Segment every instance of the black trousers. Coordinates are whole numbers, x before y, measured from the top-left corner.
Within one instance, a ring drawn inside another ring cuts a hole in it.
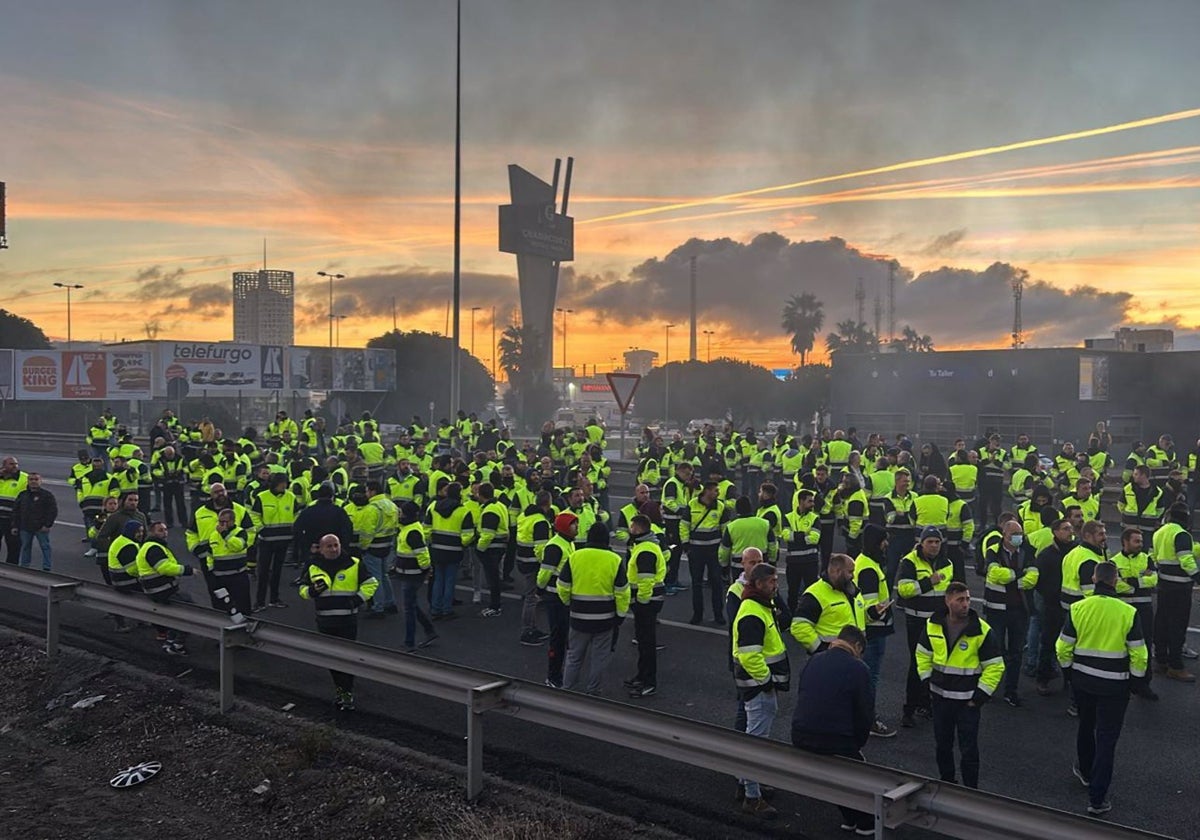
[[[549,630],[547,676],[548,681],[557,686],[562,686],[570,618],[569,609],[554,592],[547,592],[544,597]]]
[[[679,569],[683,552],[683,547],[680,539],[679,520],[666,520],[664,524],[669,543],[675,547],[670,550],[667,560],[666,574],[664,584],[672,587],[678,583]]]
[[[1064,615],[1058,597],[1058,593],[1054,593],[1049,599],[1045,599],[1041,627],[1041,640],[1036,677],[1036,681],[1044,683],[1049,681],[1055,677],[1055,665],[1057,660],[1055,646],[1064,622]]]
[[[1178,584],[1169,582],[1158,586],[1158,600],[1153,630],[1155,661],[1172,669],[1183,670],[1182,650],[1185,642],[1191,606],[1192,584]]]
[[[703,620],[704,608],[704,582],[706,578],[710,589],[710,598],[714,619],[724,619],[725,576],[719,562],[719,546],[692,546],[688,552],[691,581],[692,607],[692,618]]]
[[[516,562],[517,534],[516,528],[514,527],[509,529],[509,539],[506,545],[502,567],[502,578],[507,581],[510,580],[514,571]]]
[[[980,763],[978,744],[978,734],[980,718],[980,709],[963,700],[949,700],[935,696],[932,699],[933,722],[936,746],[936,757],[941,781],[956,782],[954,748],[956,734],[960,755],[960,765],[963,786],[977,789]]]
[[[786,565],[787,603],[790,613],[795,614],[799,598],[805,590],[819,579],[819,561],[815,556],[808,559],[789,558]]]
[[[185,508],[183,488],[182,484],[176,483],[161,484],[163,521],[170,527],[174,527],[176,521],[181,525],[187,525],[188,515]]]
[[[255,604],[260,607],[268,603],[277,603],[280,599],[279,591],[282,571],[285,564],[290,540],[262,541],[256,544],[257,554],[257,584]]]
[[[663,605],[661,601],[651,601],[645,604],[636,601],[632,606],[634,622],[634,632],[638,647],[636,680],[646,686],[656,686],[657,674],[657,643],[656,622]]]
[[[11,517],[0,518],[0,528],[3,532],[3,543],[7,550],[5,561],[8,565],[18,565],[20,554],[20,538],[18,534],[12,533],[13,522]]]
[[[1089,796],[1091,804],[1098,805],[1106,799],[1113,772],[1116,746],[1122,727],[1130,695],[1124,685],[1118,693],[1102,695],[1076,690],[1075,700],[1078,711],[1077,756],[1079,769],[1089,781]]]
[[[986,618],[1002,647],[1005,669],[1003,680],[1003,694],[1008,695],[1017,693],[1022,667],[1023,652],[1028,633],[1029,615],[1025,609],[1014,609],[1010,604],[1007,610],[987,610]]]
[[[213,608],[231,614],[234,607],[244,615],[249,615],[251,608],[250,576],[246,570],[235,574],[225,575],[205,575],[209,583]],[[228,600],[217,593],[226,591]]]
[[[975,519],[979,529],[986,527],[987,523],[996,521],[1001,511],[1003,503],[1003,487],[1001,482],[981,482],[978,486],[978,503],[975,507]]]
[[[501,608],[501,566],[504,556],[504,549],[498,548],[490,548],[486,551],[477,553],[478,557],[489,587],[489,608],[498,610]]]
[[[350,622],[324,625],[318,624],[317,630],[322,634],[353,641],[357,639],[358,626],[356,618],[352,617]],[[347,692],[352,692],[354,684],[354,675],[330,669],[330,673],[335,687]]]
[[[906,694],[903,709],[903,714],[911,714],[918,708],[928,708],[930,704],[930,697],[927,685],[918,676],[915,658],[916,648],[922,633],[927,623],[927,619],[906,615],[905,620],[908,655],[908,668],[906,682]]]
[[[820,570],[824,570],[833,551],[833,544],[836,527],[836,522],[831,522],[827,523],[821,522],[819,526],[820,538],[819,542],[820,560]]]

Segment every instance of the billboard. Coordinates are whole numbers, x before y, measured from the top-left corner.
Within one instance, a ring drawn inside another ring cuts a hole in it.
[[[61,354],[56,351],[17,351],[15,355],[16,379],[16,399],[45,400],[61,399]]]
[[[242,390],[270,389],[264,382],[263,352],[259,345],[225,343],[179,342],[162,342],[158,349],[159,357],[155,385],[155,391],[164,391],[174,398],[200,392],[235,393]],[[273,373],[267,375],[282,386],[283,377],[281,371],[277,378]]]
[[[0,399],[13,399],[15,396],[14,392],[13,367],[13,351],[9,349],[0,349]]]
[[[297,390],[354,391],[388,391],[395,389],[396,377],[395,351],[389,349],[335,348],[293,347],[289,355],[290,387]]]
[[[540,257],[561,262],[573,260],[573,218],[557,212],[553,202],[536,204],[518,204],[504,205],[499,208],[499,248],[501,252]]]
[[[4,365],[4,357],[0,354],[0,393],[4,393],[5,367],[15,388],[9,386],[10,396],[23,400],[101,400],[112,399],[141,400],[150,398],[150,354],[145,351],[77,351],[39,350],[35,351],[6,351],[15,359],[12,364]]]
[[[1109,397],[1109,381],[1108,358],[1104,356],[1080,355],[1079,360],[1079,401],[1107,401]]]
[[[80,399],[84,400],[105,399],[107,391],[107,361],[104,353],[92,351],[86,352],[74,352],[68,351],[61,354],[62,380],[61,393],[62,399]]]
[[[151,398],[151,354],[147,351],[118,351],[110,350],[105,353],[107,357],[106,385],[108,398],[138,400]]]

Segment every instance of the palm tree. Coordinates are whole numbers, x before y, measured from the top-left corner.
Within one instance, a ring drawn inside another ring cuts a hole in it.
[[[544,371],[539,365],[539,360],[544,360],[544,341],[540,331],[531,326],[520,327],[511,324],[503,332],[498,344],[498,360],[509,381],[515,383],[518,387],[535,379],[544,378]]]
[[[823,326],[824,320],[823,304],[810,292],[790,297],[785,305],[782,315],[782,328],[785,333],[790,333],[792,351],[800,356],[800,366],[805,367],[808,355],[813,349],[817,334]]]
[[[873,352],[878,350],[878,339],[874,332],[868,328],[865,323],[848,319],[837,323],[835,332],[828,334],[826,338],[826,347],[831,354],[844,350],[855,352]]]
[[[934,348],[933,339],[928,335],[921,335],[909,325],[904,325],[901,336],[892,340],[891,347],[896,352],[932,352]]]

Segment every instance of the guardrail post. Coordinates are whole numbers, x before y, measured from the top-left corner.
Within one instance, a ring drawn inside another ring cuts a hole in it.
[[[234,690],[235,668],[234,652],[236,648],[246,646],[249,641],[249,635],[248,628],[243,625],[222,627],[219,644],[220,648],[220,711],[223,715],[231,710],[234,702]]]
[[[56,656],[58,652],[60,636],[60,606],[61,602],[75,598],[77,583],[76,582],[52,584],[47,588],[46,603],[46,652],[48,659]]]
[[[467,800],[473,802],[481,795],[483,788],[483,712],[504,704],[503,691],[511,684],[507,681],[502,680],[470,688],[468,692],[467,715]]]
[[[884,840],[889,821],[895,828],[907,821],[917,812],[912,806],[911,797],[925,789],[925,782],[909,781],[882,793],[878,793],[874,795],[875,836],[876,840]]]

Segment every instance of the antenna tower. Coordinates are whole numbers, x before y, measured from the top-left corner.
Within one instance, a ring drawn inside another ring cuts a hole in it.
[[[1022,323],[1022,308],[1023,286],[1026,275],[1023,271],[1014,276],[1012,280],[1012,288],[1014,303],[1014,315],[1012,333],[1012,349],[1021,349],[1025,344]]]

